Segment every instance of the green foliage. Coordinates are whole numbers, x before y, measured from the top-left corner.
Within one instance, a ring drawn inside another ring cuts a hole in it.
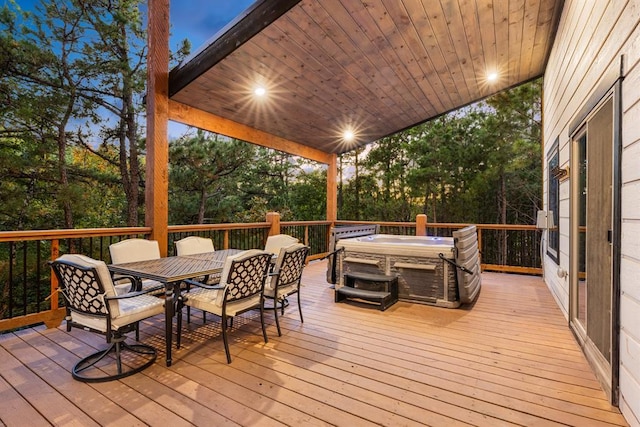
[[[308,171],[302,171],[291,185],[289,189],[290,201],[293,211],[291,217],[296,220],[302,221],[323,220],[326,218],[326,169],[321,170],[317,169],[311,169]]]
[[[320,220],[326,217],[326,172],[286,154],[259,147],[240,141],[197,130],[195,136],[186,136],[170,143],[170,222],[174,224],[240,222],[263,222],[268,211],[279,211],[283,220]]]
[[[412,221],[417,213],[426,213],[430,222],[509,223],[532,223],[540,203],[541,191],[540,110],[541,80],[537,80],[477,103],[373,143],[368,151],[354,151],[341,157],[343,181],[339,188],[339,218],[390,221]]]
[[[172,143],[170,147],[170,222],[175,223],[203,223],[230,222],[241,205],[237,197],[238,181],[242,168],[251,163],[255,150],[253,146],[247,143],[198,130],[195,136],[182,138]]]
[[[141,223],[144,195],[144,146],[142,121],[146,58],[146,38],[139,1],[75,0],[42,1],[33,14],[24,14],[13,0],[0,9],[0,144],[0,230],[137,225]],[[541,198],[540,111],[541,83],[540,79],[477,103],[340,156],[339,219],[394,221],[412,221],[418,213],[427,213],[430,222],[532,223]],[[169,214],[171,224],[263,221],[268,211],[280,211],[282,220],[316,220],[326,218],[326,170],[287,154],[200,131],[170,143]],[[170,58],[175,62],[189,53],[190,45],[186,40]]]
[[[137,221],[139,195],[138,140],[136,114],[140,110],[146,72],[140,66],[144,58],[144,33],[140,30],[141,18],[138,11],[138,2],[91,2],[58,0],[38,3],[34,13],[24,15],[13,2],[0,11],[0,25],[3,29],[0,45],[4,65],[0,83],[3,95],[0,145],[7,147],[7,156],[2,158],[14,168],[0,179],[12,181],[14,194],[0,196],[15,198],[28,208],[16,211],[14,206],[0,209],[0,215],[7,218],[0,227],[7,229],[34,228],[69,228],[81,226],[117,226]],[[81,151],[94,157],[93,161],[76,162],[82,155]],[[23,153],[30,153],[27,163],[20,160]],[[139,50],[135,55],[129,55],[129,47]],[[122,199],[128,203],[128,209],[122,210]],[[104,195],[112,197],[111,202],[105,203]],[[133,39],[141,40],[137,48]]]

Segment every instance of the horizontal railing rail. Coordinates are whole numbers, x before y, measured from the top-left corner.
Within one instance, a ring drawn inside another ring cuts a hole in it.
[[[78,253],[110,262],[108,246],[125,238],[146,238],[152,230],[147,227],[130,227],[126,228],[91,229],[39,230],[0,232],[0,331],[41,323],[51,326],[59,324],[64,315],[64,310],[57,293],[57,283],[49,268],[48,261],[55,259],[61,254],[70,253]]]
[[[215,248],[224,249],[234,248],[243,250],[264,247],[265,242],[270,230],[270,224],[266,222],[262,223],[208,224],[186,225],[174,225],[168,227],[168,255],[175,255],[175,241],[179,240],[185,237],[194,235],[212,239]]]
[[[297,238],[297,239],[310,247],[309,260],[313,260],[321,258],[327,254],[329,250],[329,237],[332,223],[328,221],[289,221],[280,223],[280,232]]]
[[[477,228],[479,249],[483,271],[494,271],[512,273],[542,275],[540,252],[540,232],[535,225],[500,224],[475,224]],[[336,225],[375,224],[379,225],[382,234],[416,235],[416,223],[404,222],[344,221],[336,221]],[[472,224],[460,223],[426,223],[426,235],[445,237],[451,237],[453,231]]]
[[[151,227],[125,227],[123,228],[56,230],[35,230],[0,232],[0,332],[40,323],[50,326],[57,326],[64,316],[63,302],[57,295],[57,285],[47,262],[65,253],[79,253],[111,263],[108,246],[126,238],[147,238],[151,233]],[[329,252],[329,239],[332,226],[363,224],[380,224],[381,234],[414,235],[419,231],[416,223],[408,222],[328,221],[289,221],[278,223],[276,229],[271,222],[236,224],[175,225],[168,227],[168,243],[167,254],[175,254],[174,242],[187,236],[194,235],[211,238],[215,247],[220,249],[235,248],[242,249],[263,248],[269,234],[277,232],[292,235],[310,247],[310,260],[321,258]],[[478,224],[477,229],[483,270],[531,274],[541,274],[540,245],[540,233],[534,226],[522,225]],[[426,223],[426,235],[451,236],[451,232],[467,225],[456,223]]]

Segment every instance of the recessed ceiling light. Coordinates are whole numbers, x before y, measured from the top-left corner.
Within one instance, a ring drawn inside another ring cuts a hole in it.
[[[498,77],[498,74],[495,72],[491,72],[487,74],[487,81],[492,82],[496,81]]]
[[[265,95],[266,93],[266,89],[263,87],[257,87],[254,89],[254,93],[255,95],[260,97]]]
[[[353,131],[349,130],[346,130],[343,135],[344,139],[347,141],[351,141],[354,139],[354,135]]]

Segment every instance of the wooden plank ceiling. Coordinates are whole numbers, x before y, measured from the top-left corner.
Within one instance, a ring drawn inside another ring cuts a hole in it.
[[[272,135],[329,153],[340,153],[371,142],[542,75],[550,52],[563,4],[562,0],[322,0],[259,0],[184,62],[170,72],[169,95],[172,100]],[[355,133],[355,141],[347,142],[342,135],[349,128]],[[267,91],[264,97],[255,97],[254,88],[263,86]],[[487,73],[498,73],[496,82],[487,82]]]

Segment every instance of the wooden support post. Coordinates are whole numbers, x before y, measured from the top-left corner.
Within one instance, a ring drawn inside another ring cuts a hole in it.
[[[47,328],[57,328],[65,317],[67,311],[63,308],[60,308],[58,290],[59,284],[56,276],[51,270],[50,277],[50,285],[51,293],[49,298],[50,302],[50,310],[48,314],[43,312],[44,316],[44,323]],[[57,259],[60,255],[59,250],[59,240],[54,238],[51,242],[51,248],[50,259],[53,260]],[[12,319],[8,319],[10,323]]]
[[[280,234],[280,214],[277,212],[268,212],[266,216],[266,222],[270,223],[269,236]]]
[[[327,167],[327,179],[326,220],[333,223],[337,220],[337,154],[332,154]]]
[[[426,236],[427,234],[426,226],[427,222],[427,216],[424,214],[418,214],[416,217],[416,230],[415,232],[416,236]]]
[[[145,224],[152,229],[150,238],[158,241],[161,255],[166,257],[168,248],[168,98],[169,52],[169,0],[148,0],[148,23],[147,90],[146,106],[147,110],[146,170],[145,213]]]

